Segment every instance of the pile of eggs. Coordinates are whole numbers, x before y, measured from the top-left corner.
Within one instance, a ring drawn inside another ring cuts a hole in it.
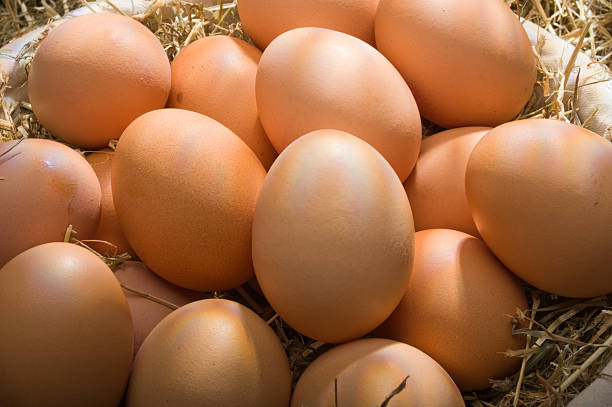
[[[161,43],[143,24],[116,14],[89,14],[66,21],[43,39],[30,66],[28,92],[34,112],[46,129],[62,142],[91,152],[85,157],[62,143],[39,138],[0,143],[0,396],[3,404],[14,406],[240,406],[464,406],[460,391],[480,390],[516,371],[521,359],[505,357],[503,352],[525,348],[525,336],[513,333],[513,313],[529,308],[522,281],[559,296],[588,297],[612,292],[612,144],[597,135],[570,123],[542,119],[514,120],[528,101],[536,80],[536,64],[529,41],[516,15],[500,0],[353,0],[238,0],[238,10],[245,29],[255,45],[227,36],[205,37],[186,46],[170,65]],[[239,286],[255,277],[272,309],[297,332],[316,340],[337,345],[310,363],[293,388],[289,361],[278,336],[259,315],[243,305],[206,294]],[[100,257],[126,252],[143,262],[125,262],[112,272]],[[421,116],[447,130],[422,140]],[[64,243],[68,225],[82,245]],[[145,294],[122,290],[120,282]],[[117,138],[116,150],[104,147]]]

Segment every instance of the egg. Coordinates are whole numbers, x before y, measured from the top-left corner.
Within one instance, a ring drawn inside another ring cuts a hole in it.
[[[255,81],[258,63],[261,57],[261,52],[250,44],[237,38],[221,35],[204,37],[190,44],[180,52],[171,64],[172,84],[167,106],[194,111],[208,116],[225,125],[243,140],[256,154],[267,170],[278,155],[268,139],[259,120],[255,98]]]
[[[300,333],[321,341],[333,343],[348,341],[366,334],[386,319],[400,301],[409,278],[413,259],[413,221],[409,203],[401,184],[390,166],[379,153],[365,142],[349,134],[335,130],[321,130],[304,135],[289,146],[272,166],[260,192],[253,223],[253,262],[257,279],[266,298],[277,313]]]
[[[111,173],[111,162],[114,154],[114,150],[107,148],[98,152],[94,152],[88,155],[86,159],[94,170],[100,184],[102,194],[101,199],[101,204],[100,219],[92,240],[98,240],[102,242],[88,242],[89,246],[103,255],[111,257],[128,252],[132,257],[134,255],[122,231],[115,209],[112,196]],[[113,245],[102,243],[107,242]]]
[[[337,405],[344,406],[386,406],[385,401],[390,398],[388,406],[463,407],[465,404],[459,391],[449,376],[439,364],[426,354],[411,346],[391,340],[372,338],[368,338],[340,345],[326,352],[309,365],[298,381],[291,402],[291,407],[325,407]],[[405,380],[405,387],[394,396],[390,396]]]
[[[91,238],[96,230],[100,215],[101,189],[95,174],[87,162],[79,153],[60,143],[49,140],[28,138],[21,141],[11,141],[0,143],[0,199],[1,214],[0,221],[0,267],[20,253],[39,244],[57,241],[63,241],[69,224],[77,232],[74,236],[81,240]]]
[[[465,191],[465,173],[468,160],[473,148],[478,142],[491,128],[482,127],[464,127],[445,131],[429,136],[423,140],[419,156],[413,171],[404,184],[411,205],[416,231],[437,228],[445,228],[458,230],[478,237],[478,232],[472,218]]]
[[[51,31],[38,48],[31,64],[28,79],[28,94],[34,112],[44,127],[59,139],[82,148],[98,148],[106,146],[111,139],[117,139],[130,122],[145,112],[164,107],[170,90],[170,64],[161,43],[146,27],[132,18],[116,14],[94,13],[73,18]]]
[[[393,167],[402,182],[407,178],[417,158],[421,140],[421,124],[418,110],[410,90],[396,69],[375,49],[362,41],[343,33],[321,28],[300,28],[285,33],[276,38],[264,52],[259,65],[256,80],[256,99],[261,122],[272,144],[280,152],[297,138],[311,131],[322,129],[335,129],[347,132],[364,140],[378,150]]]
[[[421,114],[429,120],[445,128],[468,126],[496,126],[512,119],[519,114],[530,97],[536,80],[536,61],[528,38],[518,18],[503,1],[499,0],[441,0],[425,1],[381,0],[375,17],[375,32],[376,46],[398,69],[412,90]]]
[[[483,239],[499,259],[520,278],[542,290],[567,297],[592,297],[612,292],[612,227],[612,144],[603,138],[585,129],[565,122],[542,119],[531,119],[508,123],[491,130],[476,146],[469,160],[466,175],[466,191],[474,221]]]
[[[138,118],[127,128],[119,142],[112,161],[111,176],[114,202],[121,226],[133,250],[156,274],[176,285],[197,291],[216,291],[236,287],[253,277],[251,258],[251,227],[258,193],[266,173],[253,151],[239,138],[227,128],[209,117],[194,112],[177,109],[163,109],[148,113]]]
[[[403,298],[395,311],[376,331],[377,336],[405,342],[422,350],[442,365],[462,391],[482,390],[490,387],[489,379],[502,379],[513,374],[520,365],[522,359],[505,357],[502,353],[508,350],[524,349],[526,338],[522,335],[512,335],[512,321],[509,315],[514,315],[517,309],[524,310],[528,308],[526,297],[518,279],[500,263],[481,240],[462,232],[446,229],[432,229],[416,232],[415,260],[411,278]]]
[[[183,289],[164,280],[152,272],[142,262],[128,261],[118,266],[114,272],[116,279],[130,289],[123,289],[132,315],[134,331],[134,353],[135,355],[145,339],[151,331],[163,318],[171,313],[175,309],[129,290],[134,289],[179,307],[198,300],[206,298],[206,294],[200,292]]]
[[[127,407],[181,406],[254,407],[286,407],[289,403],[291,380],[288,360],[280,341],[271,328],[251,310],[235,302],[221,299],[208,299],[189,304],[178,309],[162,320],[146,339],[136,357],[127,395]]]
[[[238,9],[240,18],[245,30],[253,41],[260,49],[264,49],[277,36],[292,29],[303,27],[318,27],[331,29],[346,33],[374,45],[374,20],[379,0],[238,0]]]
[[[117,406],[127,384],[132,359],[133,335],[130,313],[125,297],[111,271],[99,258],[84,248],[68,243],[55,242],[36,246],[18,255],[0,269],[0,372],[0,392],[3,406]]]

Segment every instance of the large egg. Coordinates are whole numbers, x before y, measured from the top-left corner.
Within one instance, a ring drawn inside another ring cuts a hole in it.
[[[132,248],[143,262],[164,279],[185,288],[202,291],[214,291],[232,288],[245,282],[253,276],[251,257],[251,234],[252,220],[258,193],[266,173],[253,151],[231,131],[211,118],[194,112],[176,109],[164,109],[147,113],[136,120],[127,128],[118,144],[112,163],[112,185],[114,202],[122,228]]]
[[[258,63],[262,53],[256,48],[243,40],[223,35],[217,35],[203,38],[190,44],[179,53],[172,63],[172,85],[167,106],[194,111],[208,116],[218,121],[230,129],[244,141],[256,154],[267,170],[278,155],[267,137],[259,120],[255,98],[255,81]]]
[[[57,137],[73,145],[84,148],[97,148],[106,146],[111,139],[117,139],[130,122],[145,112],[164,107],[170,88],[170,65],[161,43],[146,27],[132,18],[116,14],[94,13],[73,18],[53,30],[41,43],[31,64],[28,80],[28,93],[34,112],[44,127]]]
[[[512,336],[512,322],[509,316],[515,314],[517,309],[524,310],[528,307],[526,297],[518,279],[500,263],[481,240],[462,232],[445,229],[433,229],[416,232],[415,262],[410,281],[400,304],[387,321],[377,329],[377,335],[407,343],[424,351],[443,366],[461,390],[467,391],[484,389],[490,387],[489,379],[501,379],[512,374],[520,366],[521,359],[505,357],[502,353],[508,350],[525,348],[525,336]]]
[[[377,12],[375,23],[376,46],[400,71],[413,93],[422,116],[445,128],[465,126],[494,126],[511,120],[521,111],[532,93],[536,78],[536,61],[528,38],[518,18],[502,0],[433,0],[427,1],[381,0]]]
[[[14,141],[0,143],[0,203],[3,212],[0,216],[0,267],[16,255],[34,246],[44,243],[63,240],[67,229],[70,224],[76,232],[75,237],[82,240],[91,238],[96,230],[100,215],[101,190],[96,175],[85,159],[79,153],[60,143],[49,140],[27,138],[20,142]]]
[[[396,69],[375,49],[362,41],[343,33],[321,28],[300,28],[285,33],[276,38],[264,52],[258,68],[256,84],[257,103],[261,121],[268,136],[277,151],[281,151],[297,138],[311,131],[322,129],[336,129],[348,132],[364,140],[375,148],[387,159],[402,181],[407,178],[417,158],[421,141],[421,125],[419,113],[410,90]]]
[[[331,29],[346,33],[374,45],[374,20],[379,0],[238,0],[238,9],[242,23],[246,31],[255,44],[261,49],[265,49],[273,39],[284,32],[301,27],[318,27]]]
[[[478,237],[478,232],[472,218],[465,191],[465,173],[468,160],[473,149],[478,142],[490,129],[481,127],[464,127],[440,132],[424,139],[421,146],[421,150],[414,169],[404,184],[411,205],[416,231],[437,228],[445,228],[458,230]]]
[[[145,407],[170,406],[193,407],[209,406],[222,407],[286,407],[289,402],[291,387],[291,377],[287,357],[279,339],[271,328],[254,312],[238,303],[221,299],[208,299],[189,304],[180,308],[162,320],[145,341],[136,357],[127,395],[127,407]]]
[[[129,308],[120,286],[109,268],[96,256],[84,248],[68,243],[49,243],[29,249],[17,256],[0,269],[0,384],[1,404],[7,406],[59,406],[90,406],[113,407],[118,405],[128,380],[133,353],[133,333]]]
[[[469,160],[466,175],[466,190],[475,223],[488,246],[505,265],[522,279],[542,290],[567,297],[590,297],[612,292],[612,144],[603,138],[583,128],[560,121],[533,119],[508,123],[491,130],[476,146]]]
[[[411,346],[390,340],[372,338],[359,340],[338,346],[326,352],[309,365],[298,381],[292,398],[291,407],[333,407],[337,401],[338,406],[382,406],[389,397],[405,380],[405,387],[390,399],[388,406],[462,407],[465,405],[460,392],[449,376],[439,364],[426,354]]]
[[[409,203],[401,184],[390,166],[376,150],[358,138],[336,130],[319,130],[303,136],[288,147],[272,166],[262,188],[256,209],[253,227],[253,261],[257,278],[264,294],[276,312],[295,329],[312,338],[327,342],[342,342],[362,336],[384,321],[400,301],[409,278],[413,257],[413,222]]]

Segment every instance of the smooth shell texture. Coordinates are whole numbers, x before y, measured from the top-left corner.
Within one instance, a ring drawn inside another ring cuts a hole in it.
[[[103,406],[114,407],[118,405],[128,381],[133,352],[133,332],[129,308],[121,289],[109,268],[97,257],[85,249],[69,243],[49,243],[29,249],[13,259],[0,270],[0,391],[3,406]]]
[[[208,116],[220,122],[234,132],[254,151],[267,170],[278,155],[268,139],[259,120],[255,98],[255,81],[258,63],[261,57],[261,51],[241,39],[220,35],[203,38],[190,44],[180,52],[171,64],[172,84],[167,106],[194,111]]]
[[[0,267],[12,258],[25,250],[40,244],[56,241],[63,241],[65,233],[70,224],[77,232],[76,237],[80,239],[87,239],[91,238],[97,226],[100,215],[100,206],[101,192],[99,183],[94,172],[87,162],[79,153],[60,143],[49,140],[26,138],[17,145],[15,141],[0,143],[0,194],[0,207],[2,211],[0,218]]]
[[[473,149],[478,142],[490,129],[481,127],[466,127],[440,132],[424,139],[422,143],[419,157],[413,171],[404,184],[412,209],[416,231],[437,228],[447,228],[461,231],[478,237],[478,232],[472,218],[465,191],[465,173],[468,160]]]
[[[238,9],[241,21],[248,35],[259,48],[263,50],[277,36],[292,29],[303,27],[318,27],[331,29],[346,33],[374,45],[374,20],[379,0],[238,0]]]
[[[246,281],[253,276],[251,257],[251,225],[258,193],[266,173],[260,162],[247,145],[228,129],[212,119],[197,113],[178,109],[164,109],[147,113],[136,120],[127,128],[118,144],[112,164],[112,183],[114,203],[124,232],[135,252],[152,270],[166,280],[185,288],[203,291],[214,291],[232,288]]]
[[[88,242],[88,245],[101,254],[111,257],[128,252],[132,257],[134,255],[124,235],[116,213],[113,201],[111,179],[111,164],[114,153],[112,149],[108,148],[103,150],[89,154],[86,159],[94,170],[100,184],[102,194],[101,199],[101,205],[100,218],[97,229],[92,238],[94,240],[99,240],[111,243],[117,248],[104,243],[92,242]]]
[[[379,50],[397,67],[412,90],[421,114],[431,121],[445,128],[465,126],[493,126],[509,121],[521,111],[532,93],[536,78],[536,63],[529,40],[516,15],[500,0],[435,0],[427,1],[381,0],[375,20],[376,45]]]
[[[524,280],[542,290],[567,297],[588,297],[612,293],[612,144],[594,133],[574,125],[558,121],[538,119],[507,123],[492,130],[476,146],[469,160],[466,175],[466,190],[473,217],[483,239],[500,260],[512,271]]]
[[[387,318],[400,301],[409,278],[413,257],[413,222],[408,200],[400,182],[385,159],[365,142],[346,133],[334,130],[319,130],[303,136],[287,148],[272,166],[262,188],[255,212],[253,227],[253,263],[261,289],[276,312],[295,329],[308,336],[326,342],[343,342],[366,334]]]
[[[377,329],[377,335],[405,342],[424,351],[442,365],[462,391],[480,390],[490,387],[489,378],[500,379],[512,374],[521,363],[521,358],[507,358],[501,353],[511,349],[522,349],[525,345],[525,336],[512,336],[512,323],[508,315],[513,315],[517,309],[525,310],[528,306],[524,292],[518,280],[495,257],[481,240],[462,232],[445,229],[433,229],[416,232],[415,262],[409,285],[400,304],[388,320]]]
[[[130,122],[145,112],[164,107],[170,88],[170,64],[162,46],[157,38],[143,25],[131,18],[117,14],[95,13],[73,18],[52,31],[41,43],[31,64],[28,80],[29,97],[35,114],[45,128],[58,138],[82,148],[97,148],[106,146],[111,139],[117,139]]]
[[[162,279],[148,269],[142,262],[127,261],[121,264],[114,272],[116,278],[129,288],[134,289],[170,303],[179,307],[198,300],[204,299],[207,295],[200,292],[188,290],[174,285]],[[172,308],[124,289],[125,295],[132,315],[134,331],[134,353],[135,355],[145,339],[151,331],[161,320],[172,312]]]
[[[409,88],[395,68],[376,50],[362,41],[343,33],[319,28],[300,28],[285,33],[276,38],[264,52],[260,61],[256,82],[257,103],[261,121],[271,142],[279,153],[297,138],[311,131],[322,129],[338,129],[357,136],[372,145],[387,159],[402,181],[407,178],[418,156],[421,140],[421,124],[418,110]]]
[[[289,402],[291,387],[291,377],[287,357],[279,339],[271,328],[251,310],[237,303],[221,299],[208,299],[189,304],[175,311],[160,322],[145,341],[136,357],[127,395],[127,407],[181,406],[186,407],[286,407]]]
[[[334,380],[337,379],[337,405],[351,407],[381,406],[386,399],[402,382],[407,377],[405,388],[391,399],[387,406],[392,407],[408,406],[431,407],[461,407],[465,405],[460,393],[450,377],[438,363],[421,351],[411,346],[390,340],[370,338],[356,341],[338,346],[323,354],[308,366],[298,381],[292,399],[291,407],[325,407],[334,406],[336,394]]]

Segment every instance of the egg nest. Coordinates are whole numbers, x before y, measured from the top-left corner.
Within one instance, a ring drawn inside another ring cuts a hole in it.
[[[564,406],[601,374],[602,369],[612,360],[612,295],[586,299],[569,299],[545,293],[525,284],[530,309],[517,311],[513,317],[517,326],[528,326],[515,332],[528,335],[528,345],[523,349],[508,351],[507,356],[522,358],[521,369],[513,376],[492,382],[492,388],[488,391],[463,393],[468,406]],[[516,14],[553,32],[608,68],[612,68],[612,2],[605,0],[584,1],[580,0],[505,0]],[[179,0],[158,0],[144,13],[133,17],[147,26],[159,38],[171,61],[189,43],[208,35],[231,35],[251,42],[241,26],[235,3],[219,1],[219,5],[206,7]],[[233,290],[211,293],[211,297],[232,299],[250,307],[272,326],[280,338],[289,356],[294,384],[309,363],[332,346],[303,336],[291,328],[275,313],[262,295],[246,284]],[[36,27],[41,26],[75,8],[86,5],[86,0],[7,0],[0,7],[0,47]],[[539,84],[544,90],[545,106],[536,108],[535,93],[518,118],[550,118],[582,125],[572,108],[576,101],[574,95],[564,95],[563,72],[550,72],[539,66],[541,77]],[[0,142],[27,137],[54,138],[39,124],[28,103],[11,105],[3,101],[2,106],[4,117],[0,122]],[[97,253],[112,269],[130,257],[126,253],[107,258]],[[442,130],[434,124],[423,122],[423,138]],[[123,287],[171,308],[176,308],[172,304],[145,293]],[[87,243],[78,241],[68,230],[65,239],[87,247]],[[0,78],[0,98],[5,94],[7,78]]]

